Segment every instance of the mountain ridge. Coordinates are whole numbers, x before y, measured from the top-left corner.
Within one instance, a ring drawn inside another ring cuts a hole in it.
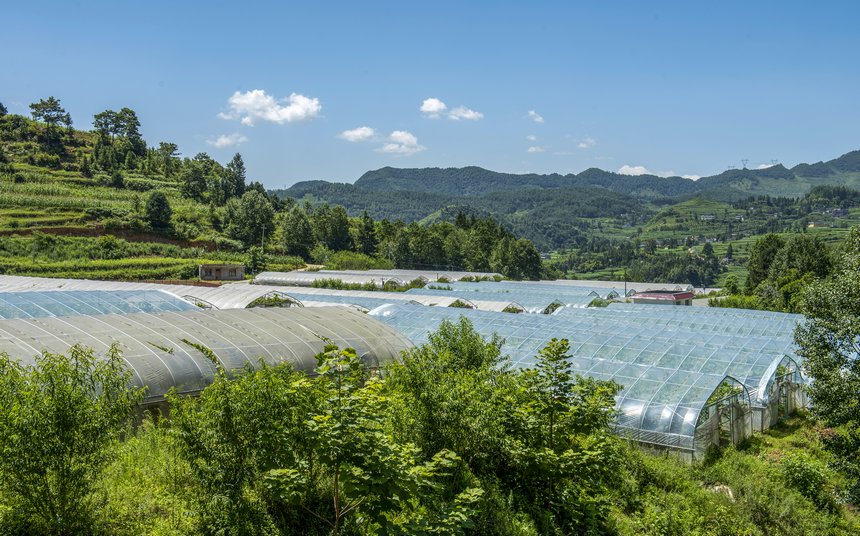
[[[809,164],[798,164],[790,169],[781,164],[759,169],[730,169],[718,174],[694,180],[676,176],[662,177],[651,174],[625,175],[596,168],[589,168],[577,174],[516,174],[492,171],[478,166],[439,168],[399,168],[388,166],[363,173],[352,185],[358,189],[375,192],[413,192],[461,197],[478,197],[497,192],[536,188],[547,189],[578,187],[598,187],[648,200],[699,195],[722,200],[731,200],[756,195],[780,195],[795,197],[803,195],[813,186],[823,184],[860,186],[860,170],[860,150],[846,153],[835,159]],[[325,181],[303,181],[282,192],[290,196],[300,191],[304,194],[331,184],[351,184]],[[780,181],[784,184],[774,185],[772,181]]]

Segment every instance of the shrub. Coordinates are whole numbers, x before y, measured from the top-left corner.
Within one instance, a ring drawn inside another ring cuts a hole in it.
[[[34,366],[23,365],[0,354],[0,446],[4,454],[0,458],[1,483],[12,511],[36,532],[63,534],[92,532],[93,484],[110,458],[112,446],[120,439],[136,405],[142,398],[143,390],[130,387],[131,373],[126,367],[117,347],[113,346],[103,358],[97,358],[92,350],[73,345],[68,356],[48,353],[37,357]]]

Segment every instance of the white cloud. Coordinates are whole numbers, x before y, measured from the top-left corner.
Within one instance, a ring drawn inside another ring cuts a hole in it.
[[[336,136],[339,138],[351,142],[361,142],[371,140],[376,137],[376,132],[373,128],[364,126],[353,129],[343,131]]]
[[[681,177],[687,179],[695,181],[699,180],[701,177],[700,175],[690,174],[684,174],[686,175],[681,175]]]
[[[544,118],[540,115],[534,110],[529,110],[528,113],[528,117],[537,123],[544,123]]]
[[[532,146],[527,149],[527,152],[532,153],[541,153],[545,152],[546,149],[542,147],[538,146]]]
[[[236,146],[248,141],[247,137],[239,133],[232,133],[234,134],[221,135],[214,139],[206,140],[206,143],[216,148],[222,148]]]
[[[447,110],[447,105],[439,99],[430,97],[424,100],[419,110],[431,118],[439,118],[441,114]]]
[[[526,136],[526,139],[529,141],[537,141],[538,137],[537,136],[533,134],[530,134]]]
[[[406,131],[393,131],[388,137],[388,143],[384,144],[378,151],[400,156],[408,156],[427,149],[418,143],[417,137]]]
[[[578,143],[577,147],[581,149],[590,149],[596,146],[597,143],[596,140],[590,137],[586,137]]]
[[[236,91],[228,100],[230,112],[217,114],[223,119],[240,119],[243,125],[252,126],[256,120],[262,120],[279,124],[311,120],[317,117],[322,109],[319,99],[307,97],[297,93],[292,93],[287,99],[277,99],[260,89],[243,92]]]
[[[766,169],[774,166],[776,164],[770,163],[761,163],[763,164],[759,164],[755,169],[761,170],[762,169]]]
[[[643,166],[637,166],[623,165],[618,169],[617,173],[623,175],[637,176],[639,175],[652,174],[649,170]]]
[[[464,106],[459,106],[453,109],[448,112],[448,107],[441,99],[431,97],[424,100],[419,110],[427,117],[436,119],[445,114],[449,119],[457,121],[462,120],[479,120],[483,118],[483,113],[471,109]]]
[[[483,113],[470,109],[464,106],[459,106],[459,107],[452,109],[450,113],[448,114],[448,118],[452,120],[479,120],[483,118]]]

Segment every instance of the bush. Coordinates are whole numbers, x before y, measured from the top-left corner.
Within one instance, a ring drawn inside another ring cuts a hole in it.
[[[824,463],[804,453],[792,453],[783,458],[780,465],[782,477],[790,488],[797,490],[800,494],[813,502],[819,509],[830,512],[835,512],[838,506],[835,499],[834,491],[831,484],[833,476]]]
[[[67,356],[47,353],[36,358],[35,366],[22,365],[5,355],[0,355],[0,444],[3,454],[0,458],[1,481],[8,507],[35,532],[63,534],[93,532],[93,485],[111,456],[111,448],[121,437],[137,404],[142,398],[143,390],[130,387],[131,375],[115,345],[103,358],[97,358],[92,350],[73,345]]]

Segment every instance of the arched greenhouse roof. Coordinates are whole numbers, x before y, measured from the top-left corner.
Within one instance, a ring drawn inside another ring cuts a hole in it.
[[[505,339],[504,352],[510,356],[515,366],[531,366],[537,353],[553,337],[570,339],[572,356],[683,371],[693,374],[704,374],[722,377],[731,376],[741,382],[760,405],[767,403],[768,393],[758,391],[762,380],[773,374],[772,363],[782,361],[785,356],[793,357],[793,342],[787,339],[764,337],[750,337],[742,338],[716,333],[700,333],[659,327],[630,325],[623,322],[581,322],[549,315],[509,315],[480,311],[431,308],[418,309],[400,305],[387,305],[369,313],[396,328],[417,344],[424,342],[429,332],[436,329],[444,319],[457,319],[461,314],[471,321],[478,332],[485,336],[497,333]]]
[[[411,342],[397,331],[368,316],[343,307],[319,308],[277,308],[121,314],[4,320],[0,320],[0,352],[26,363],[33,363],[36,356],[44,352],[66,353],[72,344],[81,344],[103,355],[112,344],[117,344],[132,371],[135,383],[148,388],[145,403],[160,403],[169,389],[174,388],[183,393],[195,393],[206,387],[214,378],[216,364],[206,355],[210,353],[227,372],[234,372],[248,365],[257,366],[261,360],[270,364],[289,362],[298,370],[312,371],[316,365],[315,357],[324,347],[323,336],[342,347],[353,347],[369,366],[375,367],[398,358],[401,351],[411,346]]]
[[[171,294],[160,290],[122,290],[120,291],[44,291],[0,292],[0,319],[31,318],[84,315],[95,315],[116,313],[159,312],[172,312],[194,310],[198,309],[194,305]]]
[[[780,313],[748,315],[735,315],[721,313],[719,308],[691,307],[668,307],[649,305],[644,305],[640,307],[629,309],[613,307],[580,309],[567,307],[558,309],[553,315],[574,320],[592,320],[596,322],[628,323],[632,325],[645,325],[685,329],[702,333],[713,332],[744,336],[765,336],[792,339],[795,326],[804,319],[801,315],[789,315]]]
[[[469,319],[477,331],[486,337],[498,332],[505,340],[502,352],[510,357],[514,367],[529,368],[536,364],[535,357],[552,337],[571,338],[571,363],[574,371],[584,376],[617,382],[624,387],[616,399],[616,406],[620,414],[617,425],[621,433],[639,441],[658,446],[692,450],[698,417],[718,388],[726,381],[727,375],[702,371],[694,371],[602,358],[600,352],[589,352],[577,347],[576,340],[581,333],[573,332],[562,323],[550,321],[551,317],[532,315],[506,315],[469,310],[457,311],[449,309],[418,308],[401,305],[386,305],[369,313],[406,334],[416,344],[426,343],[428,334],[444,320],[456,320],[461,315]]]

